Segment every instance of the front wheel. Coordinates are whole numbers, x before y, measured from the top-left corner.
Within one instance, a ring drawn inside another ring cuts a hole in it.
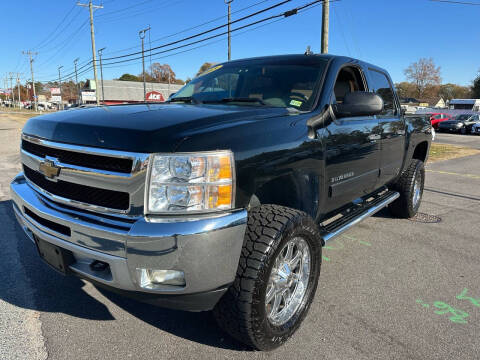
[[[464,126],[460,129],[460,133],[463,135],[467,134],[467,130],[465,126]]]
[[[306,315],[315,293],[320,272],[321,260],[321,239],[318,227],[308,215],[300,211],[276,205],[263,205],[250,211],[247,230],[235,281],[214,309],[214,314],[219,326],[233,337],[251,347],[260,350],[271,350],[285,343],[298,328]]]
[[[395,184],[393,184],[391,188],[399,192],[400,196],[399,198],[389,205],[390,212],[397,217],[406,218],[410,218],[416,215],[420,206],[424,188],[425,174],[424,163],[417,159],[412,159],[407,169],[402,174]]]

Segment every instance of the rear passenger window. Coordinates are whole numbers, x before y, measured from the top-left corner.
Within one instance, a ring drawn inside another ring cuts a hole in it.
[[[396,114],[396,109],[394,97],[394,93],[390,82],[385,74],[375,70],[370,69],[370,75],[372,83],[371,86],[372,90],[383,99],[384,103],[384,111],[379,115],[387,116]]]

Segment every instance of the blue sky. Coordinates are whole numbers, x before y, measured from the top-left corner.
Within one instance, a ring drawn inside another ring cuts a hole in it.
[[[480,7],[433,2],[428,0],[342,0],[331,3],[330,53],[348,55],[373,63],[389,70],[395,82],[404,81],[403,69],[421,57],[432,57],[441,68],[443,81],[469,85],[480,68],[480,28],[477,24],[480,13]],[[22,72],[24,80],[30,78],[28,60],[20,51],[31,49],[38,52],[34,65],[36,79],[45,81],[58,78],[57,66],[63,65],[64,74],[73,71],[73,60],[79,56],[79,65],[92,59],[87,8],[75,6],[76,0],[55,0],[41,1],[33,0],[5,1],[1,3],[3,35],[0,44],[0,80],[9,72]],[[223,0],[103,0],[104,9],[95,10],[96,48],[106,47],[104,58],[140,50],[139,30],[150,25],[152,46],[156,46],[226,23],[226,6]],[[321,16],[322,6],[316,6],[297,15],[248,31],[239,31],[232,36],[232,58],[293,53],[303,53],[308,44],[315,53],[320,51]],[[151,61],[170,64],[179,78],[193,77],[202,63],[226,61],[227,55],[227,40],[223,37],[209,41],[207,46],[157,59]],[[233,14],[232,20],[277,3],[281,0],[233,0],[231,12],[262,2],[254,7]],[[126,72],[136,74],[141,73],[141,61],[104,67],[104,79],[116,78]],[[293,0],[286,4],[241,24],[247,23],[307,3],[312,0]],[[166,38],[165,37],[225,15],[225,17],[200,27]],[[80,79],[93,78],[93,71],[81,75]],[[64,23],[54,32],[57,26],[68,13]],[[101,4],[102,0],[96,0],[93,4]],[[146,65],[150,65],[150,59],[146,57]],[[147,35],[146,44],[147,49],[149,44]]]

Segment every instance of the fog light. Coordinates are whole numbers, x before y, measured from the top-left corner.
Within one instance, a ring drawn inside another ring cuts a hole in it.
[[[137,269],[137,273],[139,278],[140,287],[148,289],[154,289],[160,285],[164,285],[185,286],[185,279],[183,271],[171,270],[142,269]]]

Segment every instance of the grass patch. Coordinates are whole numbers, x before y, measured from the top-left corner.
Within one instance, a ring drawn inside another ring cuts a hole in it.
[[[446,160],[468,156],[478,154],[480,154],[480,150],[473,149],[471,148],[454,145],[446,144],[432,143],[430,150],[428,162],[432,162]]]

